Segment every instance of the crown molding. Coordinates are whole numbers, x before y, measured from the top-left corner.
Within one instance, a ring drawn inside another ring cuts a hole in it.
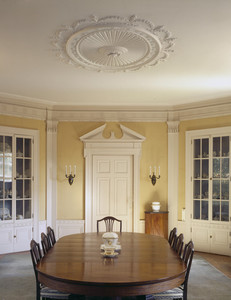
[[[189,104],[173,106],[140,107],[116,107],[110,106],[106,107],[94,106],[76,106],[52,105],[45,103],[33,101],[27,98],[19,101],[19,98],[12,98],[0,96],[0,114],[4,115],[43,120],[61,121],[98,122],[106,121],[117,122],[156,122],[179,121],[191,120],[198,119],[231,115],[231,97],[206,101]]]

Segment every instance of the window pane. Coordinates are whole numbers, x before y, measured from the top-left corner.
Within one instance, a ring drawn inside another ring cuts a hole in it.
[[[17,138],[16,141],[16,156],[19,157],[23,157],[23,138]]]
[[[222,158],[222,167],[221,176],[222,178],[226,178],[229,177],[229,158]]]
[[[0,200],[0,221],[3,220],[3,202],[4,201]]]
[[[25,159],[25,163],[24,174],[24,178],[30,178],[31,176],[31,160],[29,159]]]
[[[23,181],[21,180],[17,180],[16,183],[16,196],[18,199],[23,198]]]
[[[0,177],[3,177],[3,156],[1,156],[0,159]]]
[[[229,221],[229,203],[226,201],[225,201],[221,203],[221,221]]]
[[[208,201],[202,201],[202,220],[208,220]]]
[[[225,136],[227,137],[222,137],[222,156],[229,156],[229,136]]]
[[[31,157],[31,139],[25,139],[25,155],[23,156],[27,157]]]
[[[24,183],[24,197],[27,198],[31,198],[31,181],[29,180],[25,180]]]
[[[202,157],[204,158],[209,156],[209,140],[207,137],[206,139],[202,139]]]
[[[7,198],[5,199],[10,198],[11,200],[12,196],[12,181],[5,181],[5,194],[4,198]]]
[[[31,200],[25,200],[24,213],[24,218],[27,219],[31,218]]]
[[[16,162],[16,177],[19,178],[23,178],[23,159],[17,159]]]
[[[12,157],[6,156],[5,159],[4,164],[4,168],[5,178],[12,178]]]
[[[194,219],[200,219],[200,201],[196,200],[194,202]]]
[[[221,183],[221,199],[224,200],[229,200],[229,181],[227,180],[222,180]]]
[[[220,159],[213,159],[213,178],[220,178]]]
[[[209,160],[207,159],[203,160],[202,161],[202,178],[208,178],[209,176]]]
[[[17,200],[16,203],[16,218],[19,219],[23,219],[23,200]]]
[[[194,178],[200,178],[200,160],[194,160]]]
[[[12,154],[12,137],[10,136],[5,136],[5,153],[10,154]]]
[[[12,218],[12,200],[5,200],[5,204],[4,215],[5,213],[4,218],[6,220],[11,220]]]
[[[0,155],[3,154],[3,136],[0,136]]]
[[[3,199],[3,179],[0,179],[0,199]]]
[[[215,137],[217,138],[213,138],[213,156],[215,157],[219,157],[220,155],[220,137]]]
[[[202,199],[208,199],[208,180],[202,180]]]
[[[195,141],[194,139],[194,158],[198,158],[201,157],[200,150],[200,139],[196,139]]]
[[[195,180],[194,183],[194,199],[200,199],[200,181],[199,180]]]
[[[220,180],[213,180],[213,199],[220,199]]]
[[[219,221],[220,219],[220,201],[213,201],[212,217],[214,221]]]

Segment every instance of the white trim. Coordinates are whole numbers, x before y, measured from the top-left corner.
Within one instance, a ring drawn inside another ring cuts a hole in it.
[[[229,98],[204,101],[189,104],[172,106],[153,106],[147,107],[143,106],[137,107],[124,107],[120,106],[116,107],[112,106],[104,107],[73,106],[69,105],[52,105],[45,101],[13,95],[5,95],[0,93],[0,110],[2,115],[6,115],[43,120],[49,119],[55,121],[82,121],[95,122],[99,121],[130,122],[166,122],[170,120],[174,120],[178,121],[200,119],[205,118],[231,115],[231,99]]]
[[[177,121],[169,121],[171,122],[167,122],[168,126],[168,212],[169,210],[168,219],[168,225],[169,233],[172,228],[177,227],[178,213],[178,175],[179,163],[178,165],[179,159],[179,134],[178,130],[179,122]]]
[[[92,176],[93,170],[93,155],[128,155],[133,156],[133,197],[134,201],[133,212],[133,228],[134,232],[138,232],[139,230],[140,202],[139,204],[140,178],[140,167],[141,147],[141,143],[146,139],[143,136],[130,129],[129,129],[124,126],[120,126],[123,136],[119,139],[116,138],[112,132],[110,139],[105,139],[103,136],[103,131],[105,128],[106,124],[80,137],[80,140],[84,142],[85,171],[85,231],[90,233],[93,229],[92,220],[92,192],[93,180]]]
[[[56,209],[57,205],[56,206],[57,200],[57,123],[59,122],[47,120],[47,226],[51,226],[52,228],[56,228],[56,219],[57,213]]]
[[[66,235],[74,234],[79,233],[84,233],[84,220],[57,220],[56,223],[56,238],[57,240],[62,237]]]

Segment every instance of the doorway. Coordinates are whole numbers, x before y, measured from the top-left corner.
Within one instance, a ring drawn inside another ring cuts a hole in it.
[[[122,133],[122,138],[116,138],[112,131],[110,138],[105,138],[103,134],[106,124],[80,137],[84,144],[85,170],[85,232],[92,232],[96,231],[96,220],[101,218],[109,214],[113,214],[123,220],[123,225],[124,231],[128,231],[139,232],[140,207],[139,200],[140,172],[140,167],[141,147],[145,137],[122,125],[119,125]]]

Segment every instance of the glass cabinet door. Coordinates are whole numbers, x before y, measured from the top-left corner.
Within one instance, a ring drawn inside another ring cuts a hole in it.
[[[213,176],[212,177],[212,220],[217,221],[229,221],[229,202],[230,198],[229,185],[230,180],[229,179],[229,170],[230,166],[229,165],[230,161],[229,157],[230,153],[229,144],[230,146],[230,136],[225,136],[223,137],[213,137],[213,151],[212,162],[213,160],[212,166],[213,170],[212,171]]]
[[[201,139],[194,139],[193,156],[193,213],[193,219],[208,220],[209,210],[209,201],[208,203],[209,197],[209,138],[205,138]]]
[[[30,138],[0,135],[0,221],[18,220],[25,219],[30,219],[32,215],[32,139]],[[14,171],[15,173],[15,177],[13,177]]]
[[[13,178],[12,159],[12,137],[10,136],[5,136],[1,135],[0,138],[0,220],[4,221],[8,220],[12,220],[12,182]]]
[[[16,219],[31,219],[31,213],[32,189],[31,191],[32,183],[31,185],[32,177],[32,150],[31,139],[18,137],[16,139]]]
[[[192,178],[193,184],[193,219],[206,220],[212,219],[212,221],[229,221],[230,181],[230,136],[218,136],[220,137],[203,138],[193,139],[193,174]]]

